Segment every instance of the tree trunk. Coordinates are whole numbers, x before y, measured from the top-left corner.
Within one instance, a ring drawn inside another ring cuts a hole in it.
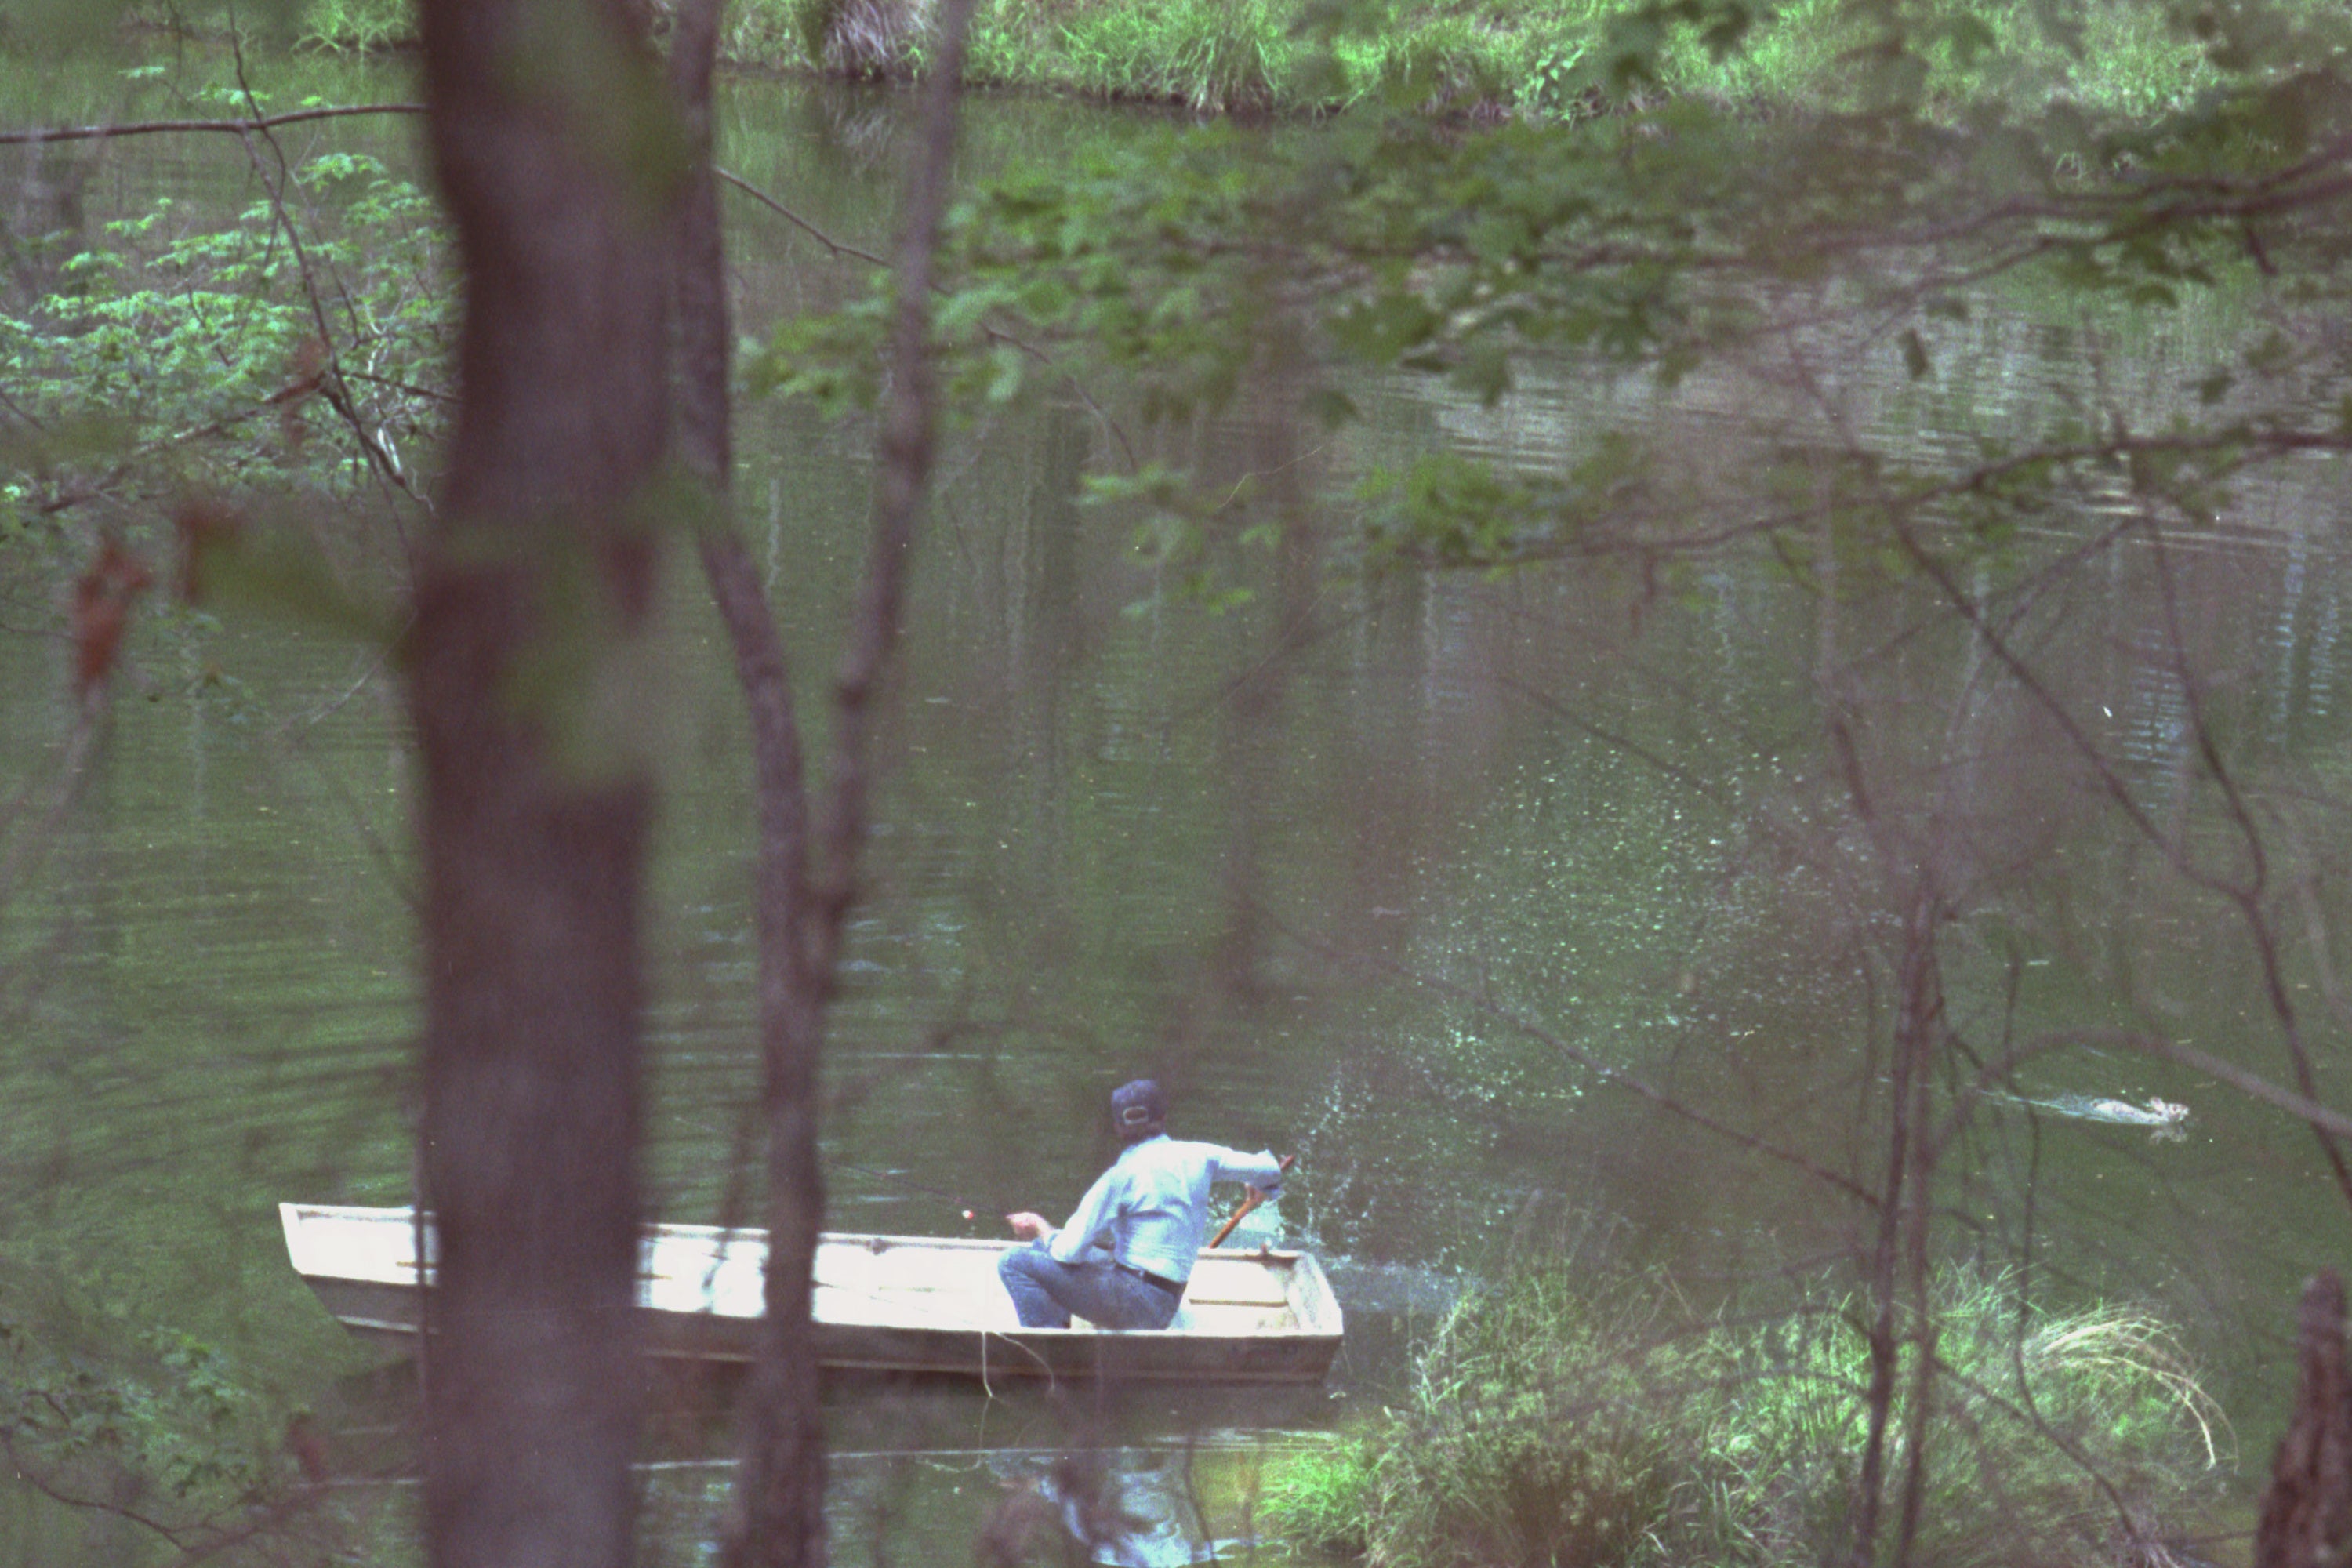
[[[668,76],[689,158],[678,203],[676,271],[678,360],[678,406],[681,454],[688,468],[722,501],[731,486],[730,319],[726,286],[723,235],[715,173],[715,121],[712,84],[723,0],[679,0],[673,21]],[[773,621],[762,598],[756,621],[772,634]],[[722,514],[712,521],[732,534],[731,522]]]
[[[731,517],[730,326],[716,179],[712,83],[721,0],[683,0],[673,26],[670,79],[692,157],[677,226],[680,437],[686,463],[704,485],[709,513],[698,535],[704,573],[730,643],[750,724],[759,826],[754,909],[771,1251],[765,1283],[768,1316],[760,1361],[742,1398],[741,1468],[725,1533],[730,1562],[821,1563],[825,1555],[821,1389],[809,1313],[814,1247],[825,1204],[818,1151],[817,1071],[826,985],[806,952],[808,833],[804,770],[787,662],[758,571]]]
[[[429,1560],[446,1568],[617,1568],[631,1558],[633,1458],[643,1400],[634,1284],[639,1242],[640,889],[652,794],[641,751],[626,731],[645,705],[630,679],[642,664],[655,575],[655,535],[638,511],[665,454],[668,423],[667,192],[658,89],[638,12],[624,0],[425,0],[422,16],[432,153],[465,265],[458,413],[438,522],[421,565],[408,668],[422,763],[426,1023],[422,1163],[442,1249],[429,1310],[436,1360],[425,1398],[425,1528]]]
[[[2273,1479],[2262,1504],[2255,1541],[2254,1568],[2339,1568],[2352,1557],[2352,1383],[2347,1382],[2345,1364],[2345,1291],[2334,1271],[2323,1271],[2306,1285],[2300,1307],[2299,1344],[2300,1378],[2294,1415],[2274,1458]]]
[[[817,1070],[844,923],[856,896],[856,870],[866,836],[873,705],[901,627],[908,560],[932,469],[937,394],[929,339],[932,262],[947,195],[956,133],[956,99],[971,0],[949,0],[940,7],[895,272],[898,296],[891,342],[892,394],[883,416],[870,554],[846,653],[835,680],[835,735],[824,820],[812,843],[802,788],[781,794],[784,754],[768,749],[791,741],[789,688],[757,669],[740,634],[736,652],[752,709],[761,781],[763,852],[761,904],[769,1253],[764,1284],[765,1317],[742,1407],[740,1467],[724,1549],[729,1568],[811,1568],[826,1561],[820,1384],[810,1317],[814,1259],[825,1202],[818,1142]],[[723,541],[704,558],[731,630],[749,616],[750,562]]]

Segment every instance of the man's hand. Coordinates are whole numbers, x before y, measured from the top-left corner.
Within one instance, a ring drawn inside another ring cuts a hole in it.
[[[1004,1218],[1018,1239],[1025,1241],[1033,1241],[1051,1232],[1055,1227],[1041,1215],[1032,1212],[1024,1211],[1006,1215]]]

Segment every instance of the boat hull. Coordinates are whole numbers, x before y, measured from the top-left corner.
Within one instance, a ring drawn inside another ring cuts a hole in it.
[[[1066,1331],[1021,1328],[995,1273],[996,1261],[1013,1242],[828,1233],[819,1246],[814,1309],[817,1352],[824,1365],[848,1371],[968,1375],[988,1380],[1118,1378],[1182,1382],[1312,1384],[1323,1380],[1340,1343],[1344,1324],[1323,1272],[1312,1255],[1268,1250],[1203,1252],[1176,1323],[1165,1331],[1112,1332],[1080,1324]],[[756,1230],[667,1225],[648,1232],[639,1282],[648,1350],[656,1356],[714,1363],[750,1361],[760,1322],[766,1237]],[[408,1210],[281,1205],[290,1260],[331,1314],[357,1332],[394,1344],[414,1344],[424,1313],[419,1272],[429,1280],[433,1251],[428,1230],[425,1269],[416,1267],[418,1230]]]

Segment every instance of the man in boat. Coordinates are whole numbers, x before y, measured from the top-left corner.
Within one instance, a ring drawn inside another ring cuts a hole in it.
[[[1208,1227],[1207,1198],[1214,1181],[1238,1181],[1265,1197],[1279,1197],[1283,1167],[1270,1152],[1249,1154],[1210,1143],[1172,1140],[1165,1134],[1167,1100],[1155,1080],[1139,1079],[1120,1086],[1110,1098],[1114,1124],[1124,1149],[1110,1167],[1094,1183],[1067,1223],[1057,1230],[1036,1213],[1024,1212],[1005,1215],[1016,1237],[1032,1244],[1005,1253],[998,1268],[1024,1327],[1066,1328],[1074,1314],[1107,1330],[1164,1329],[1174,1317]]]

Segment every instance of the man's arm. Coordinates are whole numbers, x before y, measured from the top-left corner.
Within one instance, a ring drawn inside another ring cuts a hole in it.
[[[1045,1239],[1049,1255],[1062,1262],[1074,1264],[1081,1260],[1087,1249],[1117,1216],[1118,1197],[1123,1186],[1116,1168],[1104,1172],[1087,1192],[1070,1218],[1059,1231],[1045,1233]]]
[[[1269,1152],[1262,1151],[1254,1154],[1220,1147],[1216,1151],[1213,1163],[1215,1180],[1242,1182],[1269,1200],[1275,1200],[1282,1196],[1283,1163]]]
[[[1116,1214],[1113,1173],[1108,1171],[1093,1184],[1066,1225],[1057,1231],[1042,1215],[1027,1210],[1008,1214],[1003,1217],[1018,1239],[1024,1241],[1045,1240],[1050,1254],[1065,1263],[1076,1263],[1097,1234],[1108,1225]]]

